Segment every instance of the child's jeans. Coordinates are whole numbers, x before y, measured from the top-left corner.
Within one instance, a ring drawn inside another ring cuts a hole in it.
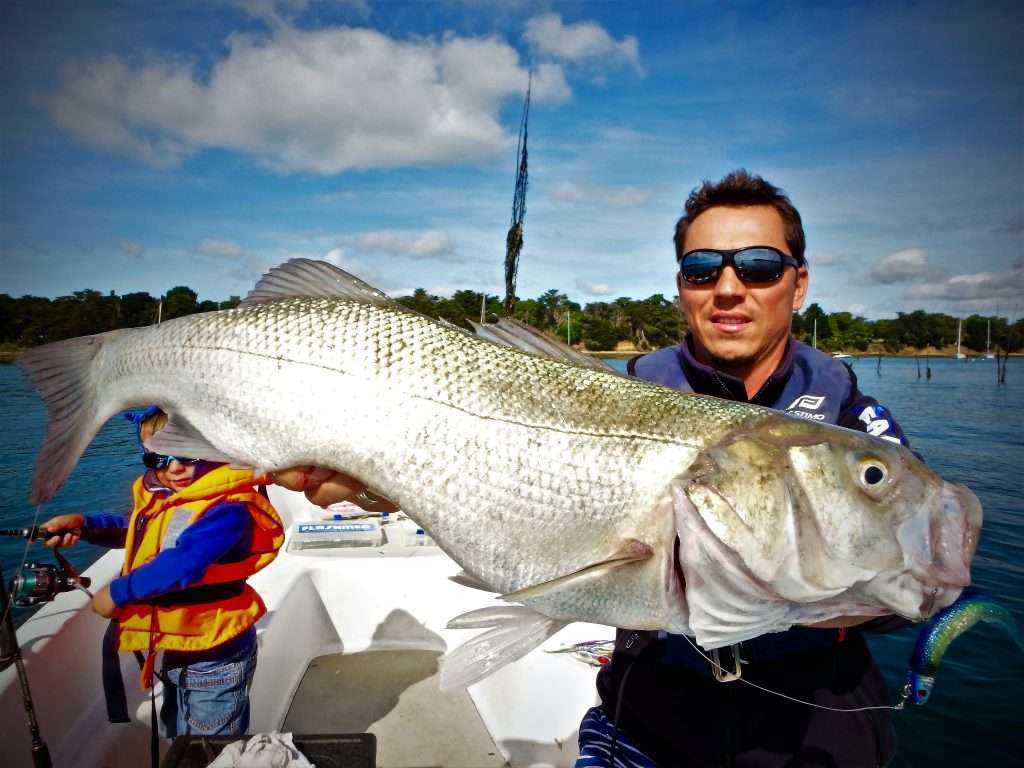
[[[192,661],[180,666],[184,653],[174,654],[172,668],[167,668],[168,660],[165,654],[163,705],[159,716],[167,737],[195,734],[208,735],[242,735],[248,731],[250,711],[248,693],[256,666],[257,646],[253,632],[249,642],[228,651],[229,655],[223,658]],[[208,652],[199,656],[210,656]]]

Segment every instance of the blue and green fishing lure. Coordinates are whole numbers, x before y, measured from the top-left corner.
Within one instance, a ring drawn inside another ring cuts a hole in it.
[[[919,706],[927,701],[935,681],[935,675],[943,656],[953,641],[980,621],[999,623],[1006,629],[1020,649],[1024,651],[1024,639],[1012,614],[990,598],[971,588],[964,590],[955,602],[932,617],[920,631],[911,657],[902,697],[896,708],[901,710],[909,699]]]

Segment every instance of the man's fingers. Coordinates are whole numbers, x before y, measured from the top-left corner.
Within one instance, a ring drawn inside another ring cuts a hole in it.
[[[273,479],[276,484],[289,490],[296,491],[305,491],[310,475],[315,468],[311,466],[299,466],[283,470],[272,474]]]
[[[355,482],[349,477],[328,468],[305,465],[282,470],[272,475],[275,483],[290,490],[297,491],[310,491],[332,478],[342,478],[348,482]]]
[[[330,477],[315,487],[306,491],[307,500],[316,505],[323,507],[353,498],[357,494],[366,488],[365,484],[346,475],[338,473],[333,473]]]

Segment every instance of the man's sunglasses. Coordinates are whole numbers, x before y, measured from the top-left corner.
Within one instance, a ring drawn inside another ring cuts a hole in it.
[[[725,266],[731,266],[742,281],[747,284],[768,284],[780,278],[786,266],[800,267],[801,261],[773,247],[760,245],[731,250],[705,249],[695,249],[684,254],[680,262],[680,273],[684,281],[692,285],[702,285],[715,282]]]
[[[164,469],[173,461],[177,461],[184,465],[190,465],[198,463],[201,459],[186,458],[177,456],[160,454],[153,452],[144,452],[142,459],[144,466],[150,469]]]

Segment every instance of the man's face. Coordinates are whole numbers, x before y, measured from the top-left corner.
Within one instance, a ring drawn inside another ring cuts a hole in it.
[[[161,469],[155,470],[157,480],[163,485],[176,493],[186,488],[193,482],[196,465],[193,463],[183,463],[174,458],[165,468]]]
[[[779,279],[772,283],[746,286],[738,277],[732,267],[724,267],[715,283],[694,286],[677,277],[680,305],[693,336],[696,357],[703,362],[742,378],[761,363],[778,365],[791,327],[792,312],[801,307],[807,290],[808,277],[806,268],[795,269],[787,266]],[[769,245],[789,254],[782,217],[772,206],[720,207],[709,208],[690,223],[685,238],[684,253],[700,248],[729,250],[754,245]]]

